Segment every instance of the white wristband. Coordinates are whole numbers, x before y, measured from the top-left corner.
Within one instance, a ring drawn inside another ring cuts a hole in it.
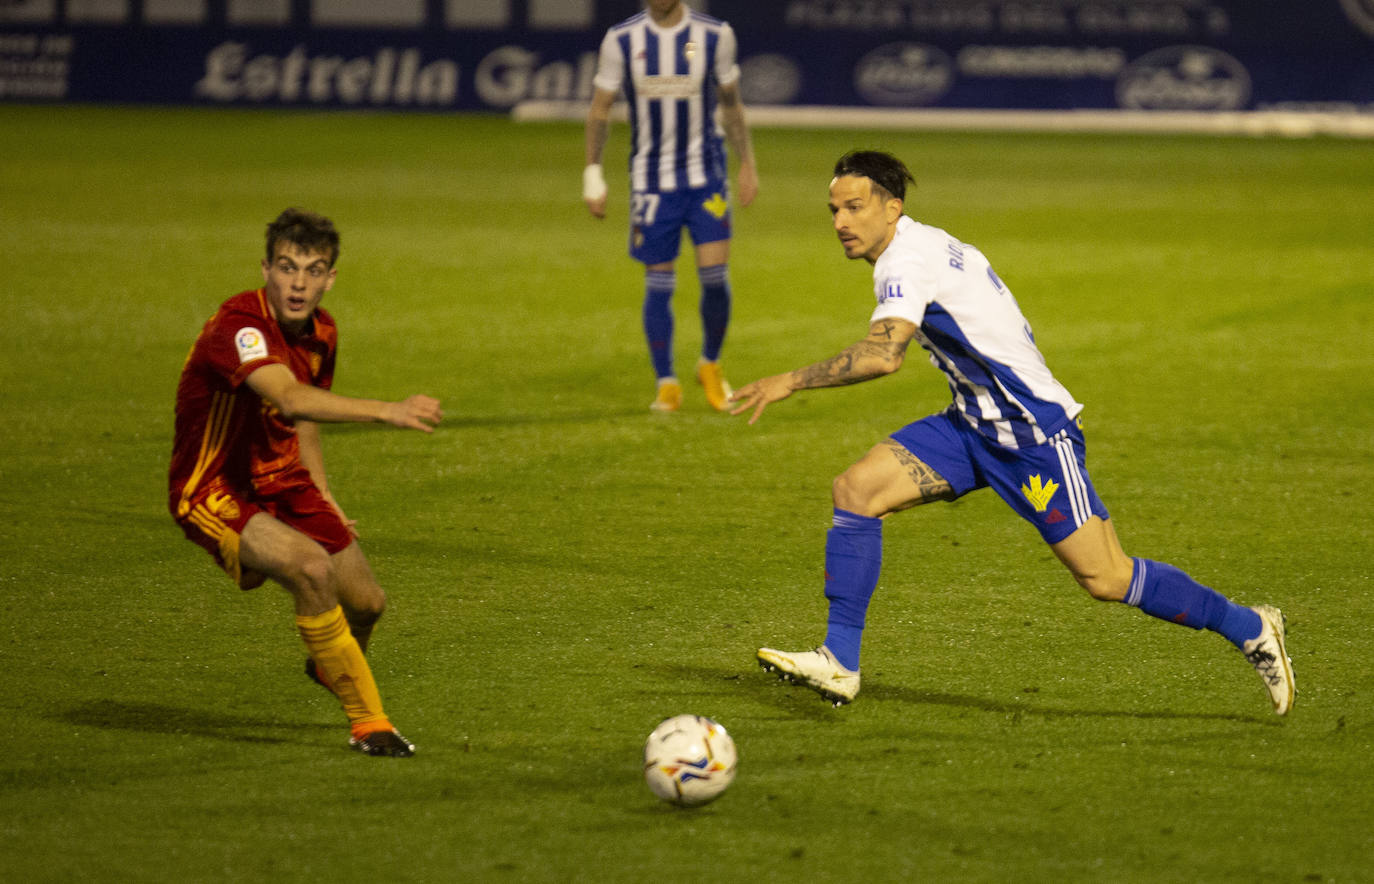
[[[583,177],[583,198],[590,201],[599,200],[605,197],[607,193],[607,188],[601,164],[589,164],[584,168]]]

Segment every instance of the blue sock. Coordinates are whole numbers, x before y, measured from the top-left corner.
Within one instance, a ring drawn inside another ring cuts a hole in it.
[[[829,602],[828,628],[825,645],[842,665],[851,670],[859,670],[860,643],[868,606],[879,577],[882,555],[882,519],[862,516],[837,508],[834,512],[832,528],[827,533],[825,561],[826,576],[825,595]]]
[[[731,307],[731,294],[726,264],[698,268],[701,291],[700,312],[703,325],[703,340],[702,355],[705,360],[714,362],[719,359],[730,317]]]
[[[671,302],[675,287],[675,271],[646,271],[646,291],[643,307],[643,325],[654,370],[658,378],[673,377],[673,358],[672,345],[674,326]]]
[[[1238,605],[1216,591],[1198,583],[1181,570],[1168,564],[1135,557],[1131,584],[1124,602],[1154,617],[1198,629],[1206,628],[1222,635],[1239,648],[1246,641],[1259,635],[1262,627],[1259,615],[1250,608]]]

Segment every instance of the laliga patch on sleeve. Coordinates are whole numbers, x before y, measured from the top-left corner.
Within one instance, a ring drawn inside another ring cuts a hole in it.
[[[235,343],[241,364],[252,360],[266,357],[269,354],[264,336],[258,329],[251,327],[245,327],[237,332],[235,336]]]

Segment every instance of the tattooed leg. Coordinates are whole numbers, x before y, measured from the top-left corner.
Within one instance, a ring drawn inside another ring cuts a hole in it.
[[[952,500],[955,496],[952,486],[935,471],[890,438],[878,444],[836,479],[832,489],[832,496],[836,507],[865,516],[878,517],[936,500]]]
[[[952,486],[932,468],[926,464],[895,440],[889,439],[882,444],[886,446],[914,487],[915,495],[902,509],[936,500],[951,500],[955,498]]]

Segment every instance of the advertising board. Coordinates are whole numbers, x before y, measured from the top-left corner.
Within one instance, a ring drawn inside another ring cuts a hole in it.
[[[1374,0],[891,0],[712,0],[706,11],[730,21],[738,36],[745,98],[752,105],[896,108],[1186,111],[1307,110],[1374,114]],[[632,0],[177,0],[0,0],[0,100],[489,111],[505,111],[525,101],[587,101],[598,45],[605,28],[639,8]]]

